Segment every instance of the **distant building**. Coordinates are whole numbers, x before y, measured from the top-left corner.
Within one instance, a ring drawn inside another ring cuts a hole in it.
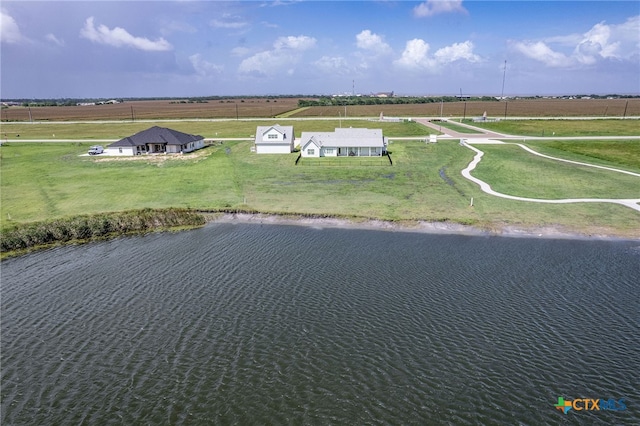
[[[255,152],[259,154],[288,154],[292,152],[294,148],[294,139],[295,139],[293,126],[281,126],[277,124],[270,126],[258,126],[256,130],[255,139]]]
[[[302,157],[325,157],[382,156],[386,151],[388,140],[384,137],[381,129],[351,128],[336,128],[334,132],[302,132],[300,145]]]
[[[127,156],[149,154],[170,153],[174,154],[191,152],[204,147],[204,140],[203,136],[189,134],[177,131],[172,129],[155,126],[128,137],[122,139],[107,146],[106,155]]]
[[[380,92],[372,94],[373,97],[385,98],[392,97],[394,96],[394,92],[392,91],[390,92]]]

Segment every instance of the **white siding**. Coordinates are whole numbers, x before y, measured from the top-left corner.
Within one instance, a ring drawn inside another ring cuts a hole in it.
[[[285,143],[281,144],[268,143],[262,144],[256,143],[256,153],[261,154],[288,154],[292,152],[291,146]]]
[[[313,143],[308,143],[301,151],[302,158],[303,157],[320,157],[321,155],[321,148],[317,146]]]
[[[188,142],[185,149],[183,149],[183,152],[186,153],[191,152],[204,147],[204,140],[202,139],[194,142]]]
[[[267,132],[263,134],[263,136],[262,140],[265,142],[274,142],[283,141],[284,139],[284,135],[280,132],[273,128]]]
[[[106,155],[115,156],[133,156],[134,154],[133,147],[110,147],[105,150]]]

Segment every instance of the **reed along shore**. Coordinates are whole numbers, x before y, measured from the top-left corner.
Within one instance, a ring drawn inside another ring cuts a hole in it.
[[[59,244],[81,242],[114,237],[122,235],[146,233],[155,231],[170,230],[199,227],[206,223],[205,216],[193,210],[176,208],[167,209],[146,209],[121,212],[77,216],[46,221],[22,224],[18,224],[14,227],[3,231],[0,241],[0,247],[3,257],[22,254],[35,249],[44,248]]]

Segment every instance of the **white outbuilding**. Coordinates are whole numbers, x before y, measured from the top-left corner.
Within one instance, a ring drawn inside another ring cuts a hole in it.
[[[292,152],[294,148],[294,139],[295,139],[293,126],[281,126],[277,124],[270,126],[258,126],[255,135],[255,152],[259,154],[288,154]]]

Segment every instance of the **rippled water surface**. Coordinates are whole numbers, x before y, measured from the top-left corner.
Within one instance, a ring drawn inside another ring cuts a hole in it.
[[[101,424],[458,424],[640,424],[640,243],[498,238],[275,226],[216,224],[194,231],[129,238],[43,252],[2,262],[1,323],[1,421],[2,425]],[[625,398],[625,411],[571,411],[565,415],[552,407],[560,395],[569,400],[579,398]]]

